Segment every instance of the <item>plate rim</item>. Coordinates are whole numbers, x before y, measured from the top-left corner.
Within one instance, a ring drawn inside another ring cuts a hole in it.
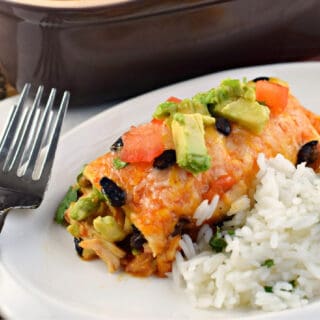
[[[232,72],[237,73],[244,70],[252,69],[263,69],[271,67],[280,68],[298,68],[307,66],[311,68],[315,67],[320,69],[320,62],[292,62],[288,63],[282,63],[263,65],[254,66],[231,69],[221,71],[209,74],[168,85],[151,91],[132,98],[119,103],[111,107],[104,111],[100,112],[96,115],[86,120],[74,128],[70,130],[61,137],[59,144],[63,144],[68,140],[70,136],[74,136],[78,131],[85,127],[89,127],[97,121],[102,121],[100,120],[115,112],[115,109],[127,108],[129,104],[133,101],[142,99],[146,96],[153,96],[172,89],[176,86],[182,86],[187,83],[191,83],[195,81],[202,81],[207,78],[214,77],[218,77],[223,74],[227,72]],[[297,308],[292,310],[286,310],[284,317],[289,313],[293,312],[296,313]],[[8,314],[11,312],[6,312],[5,308],[1,307],[1,313],[3,311],[4,315]],[[0,262],[0,275],[4,274],[2,265]],[[26,290],[21,285],[20,288],[22,290]],[[0,115],[1,113],[1,103],[0,105]],[[1,248],[1,240],[0,242],[0,250]],[[1,249],[0,251],[0,259],[1,257]],[[103,316],[108,317],[108,314]],[[0,288],[2,286],[0,281]],[[72,309],[66,309],[69,311]],[[311,309],[315,306],[311,307]]]

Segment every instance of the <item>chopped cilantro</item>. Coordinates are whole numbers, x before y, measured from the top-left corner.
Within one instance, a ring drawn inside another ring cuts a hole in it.
[[[217,227],[217,231],[216,232],[212,237],[209,242],[209,244],[211,247],[213,251],[218,252],[222,252],[225,248],[227,245],[227,243],[223,237],[222,232],[221,234],[220,229],[221,228]]]
[[[123,161],[119,158],[115,158],[113,161],[113,164],[116,169],[121,169],[125,167],[125,165],[126,167],[128,163]]]
[[[264,288],[265,292],[269,293],[273,293],[273,287],[271,286],[264,286]]]
[[[63,224],[64,220],[64,214],[67,208],[70,206],[71,202],[75,202],[77,199],[77,195],[78,187],[76,186],[71,186],[68,190],[65,196],[60,203],[56,211],[55,217],[55,221],[60,224]]]
[[[235,235],[235,230],[231,229],[226,232],[231,236]]]
[[[291,287],[296,288],[298,284],[296,279],[292,280],[288,282],[293,286]]]
[[[270,268],[274,265],[274,261],[272,259],[268,259],[264,261],[261,265],[262,266],[267,266],[265,267]]]

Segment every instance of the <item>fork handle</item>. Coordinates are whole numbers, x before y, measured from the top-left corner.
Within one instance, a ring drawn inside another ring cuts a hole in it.
[[[1,233],[6,217],[9,211],[9,209],[4,210],[0,211],[0,233]]]

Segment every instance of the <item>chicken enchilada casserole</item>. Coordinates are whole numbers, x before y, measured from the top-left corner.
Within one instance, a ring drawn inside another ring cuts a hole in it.
[[[201,227],[206,223],[216,233],[223,221],[230,219],[230,214],[237,214],[237,201],[245,195],[253,206],[259,154],[263,153],[267,159],[280,154],[295,165],[303,163],[317,171],[319,166],[318,147],[320,124],[319,117],[303,107],[291,93],[288,84],[277,78],[261,77],[251,81],[234,79],[223,80],[219,86],[206,92],[200,92],[188,100],[171,97],[156,107],[150,122],[133,126],[111,145],[109,151],[84,166],[75,184],[71,187],[57,210],[56,222],[67,225],[67,229],[74,239],[76,250],[83,259],[100,258],[105,262],[110,272],[121,270],[133,275],[144,277],[154,275],[165,277],[171,270],[177,251],[181,251],[181,238],[185,234],[196,240]]]

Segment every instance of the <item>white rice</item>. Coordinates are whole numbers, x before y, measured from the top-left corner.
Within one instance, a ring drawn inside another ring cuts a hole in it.
[[[196,210],[194,214],[194,218],[196,219],[196,225],[199,226],[203,224],[203,222],[211,218],[211,217],[215,210],[219,200],[219,196],[217,195],[215,195],[209,204],[208,200],[206,200],[203,201]]]
[[[259,155],[258,162],[260,169],[257,175],[258,184],[254,198],[256,202],[253,208],[249,209],[249,200],[246,196],[238,200],[236,207],[241,210],[234,215],[233,219],[225,223],[222,229],[227,246],[221,253],[214,253],[208,244],[213,232],[209,226],[204,225],[199,232],[197,243],[193,243],[188,235],[182,236],[181,245],[183,254],[177,253],[172,275],[176,285],[187,293],[196,307],[205,308],[213,307],[230,309],[241,306],[247,306],[268,311],[281,310],[304,305],[311,299],[320,295],[320,177],[315,174],[313,170],[302,164],[296,168],[288,161],[283,156],[279,155],[272,159],[266,160],[263,155]],[[272,260],[273,265],[269,267],[262,265],[267,259]],[[235,235],[230,235],[225,231],[236,227]],[[205,204],[200,210],[205,211]]]

